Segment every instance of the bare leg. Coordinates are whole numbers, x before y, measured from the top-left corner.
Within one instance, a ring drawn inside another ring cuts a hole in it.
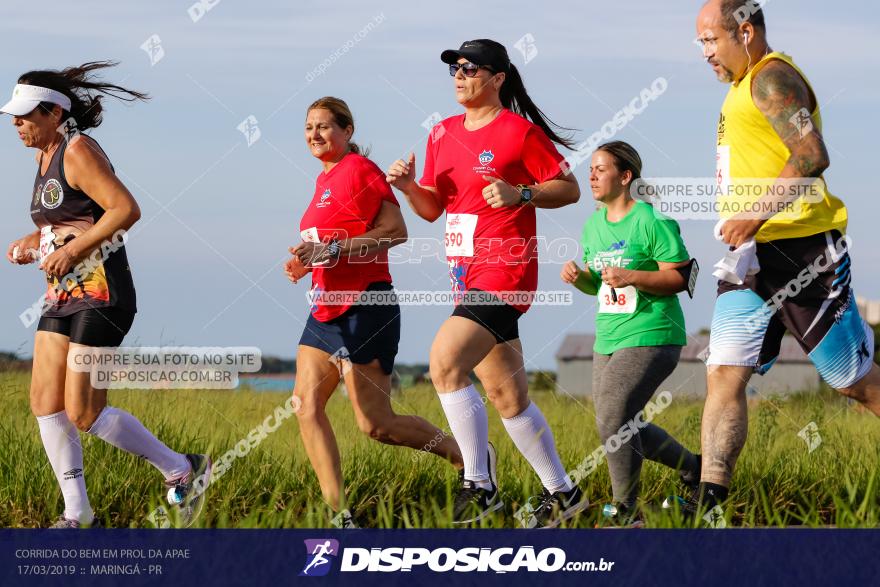
[[[737,458],[746,442],[748,422],[745,392],[747,383],[753,371],[752,367],[726,366],[713,366],[708,367],[708,391],[703,414],[701,430],[702,458],[702,472],[701,481],[729,487]]]
[[[163,474],[166,481],[179,480],[192,471],[192,466],[186,456],[171,449],[146,428],[136,417],[123,410],[107,406],[108,390],[95,388],[91,384],[90,373],[68,369],[66,374],[65,395],[65,406],[68,418],[80,431],[87,432],[124,451],[145,459]],[[89,352],[90,347],[70,342],[70,352]]]
[[[385,444],[404,446],[437,455],[449,461],[458,469],[463,467],[462,455],[455,440],[423,418],[412,415],[397,415],[392,409],[390,391],[392,378],[381,369],[378,359],[366,365],[354,364],[346,375],[345,379],[360,430],[372,438]]]
[[[61,334],[45,331],[37,331],[35,338],[31,382],[30,387],[30,402],[32,413],[38,417],[56,413],[65,409],[64,399],[65,377],[69,344],[69,338]]]
[[[330,422],[325,413],[325,405],[339,382],[339,372],[335,364],[330,359],[331,355],[321,350],[306,346],[299,345],[297,356],[297,373],[295,383],[294,395],[301,403],[297,415],[301,436],[307,455],[319,481],[323,497],[334,510],[341,510],[344,506],[343,484],[338,446]]]
[[[68,417],[81,431],[87,432],[107,404],[107,389],[97,389],[92,387],[89,372],[81,372],[68,369],[66,374],[65,397],[65,404]],[[78,344],[70,343],[70,351],[88,352],[88,348]]]
[[[517,339],[501,344],[497,344],[491,351],[475,368],[475,372],[486,390],[487,396],[502,418],[512,418],[523,412],[529,405],[527,374],[523,362],[521,341]]]
[[[65,412],[65,385],[67,358],[69,343],[68,337],[54,332],[36,331],[30,392],[31,411],[36,416],[42,442],[64,498],[64,518],[84,524],[92,523],[94,516],[89,501],[84,480],[82,446],[78,431]]]
[[[858,401],[877,416],[880,416],[880,366],[874,364],[870,372],[859,381],[849,388],[844,388],[837,390],[843,395],[849,397]]]
[[[451,431],[461,452],[464,463],[464,480],[473,482],[483,489],[491,488],[489,459],[488,420],[484,399],[475,388],[469,374],[496,345],[495,337],[481,325],[463,317],[453,316],[445,321],[435,337],[430,354],[430,373]]]
[[[451,316],[443,324],[435,337],[430,354],[430,371],[433,383],[439,394],[452,392],[466,387],[472,384],[470,374],[475,368],[496,346],[496,340],[490,332],[480,325],[466,318]]]
[[[552,432],[542,412],[528,397],[528,382],[523,360],[521,341],[517,339],[496,345],[476,368],[476,373],[485,388],[489,399],[501,416],[505,428],[514,444],[538,475],[543,486],[552,493],[571,490],[572,483],[559,457]]]

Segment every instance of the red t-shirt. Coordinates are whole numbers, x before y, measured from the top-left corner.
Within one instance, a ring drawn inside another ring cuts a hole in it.
[[[423,175],[419,185],[436,189],[447,214],[445,244],[453,290],[456,294],[475,289],[491,292],[535,292],[538,276],[535,208],[531,205],[491,208],[482,196],[482,190],[489,183],[483,176],[497,177],[512,185],[535,185],[558,177],[563,172],[564,160],[541,128],[515,113],[506,109],[491,122],[478,130],[470,131],[464,128],[464,114],[444,119],[432,131],[427,145]],[[523,313],[530,307],[531,299],[512,298],[501,295],[502,300]]]
[[[383,201],[387,201],[399,206],[383,172],[369,158],[350,152],[328,172],[323,172],[317,177],[314,195],[300,222],[301,237],[305,241],[326,242],[334,238],[341,239],[359,236],[372,229]],[[327,267],[315,266],[312,271],[312,294],[316,296],[321,293],[342,291],[363,292],[371,282],[392,282],[388,267],[387,249],[366,257],[354,257],[340,256],[338,260],[330,262]],[[326,322],[341,315],[352,305],[351,301],[343,304],[323,304],[317,296],[311,306],[311,312],[318,321]]]

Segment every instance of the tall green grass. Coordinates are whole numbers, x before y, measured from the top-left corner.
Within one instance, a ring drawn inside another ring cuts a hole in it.
[[[858,410],[831,392],[750,403],[749,439],[737,465],[730,502],[724,511],[728,526],[805,526],[876,527],[880,521],[877,486],[880,467],[880,420]],[[375,527],[450,527],[450,505],[458,477],[450,465],[429,454],[379,444],[360,434],[347,398],[337,392],[327,406],[340,447],[349,502],[365,524]],[[207,490],[207,506],[197,525],[207,527],[276,528],[329,526],[332,514],[322,501],[318,485],[300,441],[295,417],[291,417],[246,456],[235,460],[230,469]],[[172,391],[111,391],[111,403],[136,415],[144,424],[173,449],[185,452],[208,452],[217,460],[285,401],[287,394],[249,391]],[[44,527],[60,514],[64,504],[40,442],[38,430],[28,404],[29,375],[0,373],[0,527]],[[151,527],[147,517],[165,496],[161,476],[149,464],[84,433],[85,475],[93,508],[108,527]],[[591,402],[544,393],[532,394],[553,429],[563,463],[571,470],[599,445]],[[514,512],[541,489],[538,478],[512,445],[496,413],[489,407],[490,437],[497,447],[499,485],[506,505],[505,513],[483,524],[494,527],[515,527]],[[660,510],[659,504],[667,494],[682,493],[675,472],[647,461],[642,469],[642,493],[648,527],[682,527],[684,522],[675,514]],[[701,402],[678,399],[655,419],[686,446],[698,451]],[[432,388],[423,384],[394,397],[397,412],[416,413],[445,428],[446,421]],[[612,493],[605,463],[581,483],[594,506],[570,526],[594,527]],[[823,440],[811,454],[797,432],[814,421]]]

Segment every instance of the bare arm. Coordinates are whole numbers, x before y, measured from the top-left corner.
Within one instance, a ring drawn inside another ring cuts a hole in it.
[[[105,156],[86,139],[81,138],[70,144],[65,153],[64,165],[67,181],[73,188],[84,192],[104,210],[102,217],[89,229],[65,246],[76,261],[79,261],[120,229],[129,230],[141,216],[139,207],[133,196],[115,174]]]
[[[570,261],[563,265],[560,276],[563,282],[573,285],[580,291],[588,295],[596,295],[598,291],[598,284],[589,270],[581,270],[574,261]]]
[[[531,187],[533,196],[531,204],[538,208],[554,209],[578,202],[580,195],[580,189],[574,174],[562,175],[556,178]]]
[[[354,257],[364,257],[369,256],[378,251],[385,250],[405,242],[408,237],[406,225],[399,206],[384,200],[374,221],[372,229],[361,235],[340,241],[340,255]]]
[[[809,119],[809,115],[814,111],[815,105],[807,84],[797,71],[787,64],[775,59],[758,72],[752,84],[752,93],[755,104],[771,125],[790,151],[791,155],[779,176],[781,178],[817,178],[830,164],[828,153],[822,135]]]
[[[49,275],[64,275],[75,265],[87,256],[104,242],[111,241],[111,237],[119,230],[128,230],[140,217],[140,210],[133,196],[115,174],[105,156],[85,138],[81,137],[70,143],[64,155],[64,165],[67,182],[74,188],[84,192],[104,210],[104,214],[94,225],[45,259],[42,267]]]
[[[40,230],[38,229],[14,241],[8,245],[6,257],[10,263],[23,265],[33,263],[38,259],[29,251],[37,252],[39,248],[40,234]],[[19,249],[17,258],[13,256],[16,248]]]
[[[407,240],[407,231],[404,219],[398,206],[384,200],[370,230],[358,236],[338,240],[340,248],[338,256],[345,256],[353,259],[368,258],[361,262],[371,261],[375,253],[382,250],[386,250]],[[328,258],[328,243],[303,242],[295,247],[289,248],[289,252],[298,258],[305,267]],[[292,269],[286,267],[286,271]]]
[[[443,213],[445,209],[440,203],[436,189],[434,188],[420,186],[417,182],[413,182],[412,186],[405,190],[401,190],[410,206],[417,215],[430,222],[436,221]]]
[[[589,271],[581,271],[577,277],[573,285],[580,291],[588,295],[596,295],[598,292],[598,287],[592,275]]]
[[[775,214],[786,209],[788,204],[804,193],[801,186],[792,181],[819,177],[830,164],[828,153],[822,136],[809,117],[815,109],[814,99],[805,81],[795,69],[780,60],[773,60],[759,71],[753,79],[751,93],[755,104],[790,151],[790,156],[779,175],[771,193],[763,196],[758,209],[769,211],[758,218],[733,218],[724,223],[721,229],[725,242],[734,246],[738,246],[754,236],[767,220]]]
[[[613,267],[606,267],[603,271],[603,281],[614,287],[634,286],[637,290],[656,295],[674,295],[687,289],[687,281],[677,269],[688,265],[690,261],[676,263],[658,262],[658,271],[633,270]]]
[[[415,156],[412,152],[406,161],[399,159],[390,166],[386,176],[387,182],[402,192],[413,211],[422,218],[430,222],[436,221],[443,213],[445,209],[435,188],[421,186],[415,179]]]

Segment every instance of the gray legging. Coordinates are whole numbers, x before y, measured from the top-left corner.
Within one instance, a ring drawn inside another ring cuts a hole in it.
[[[603,443],[615,434],[644,408],[659,386],[675,370],[681,351],[681,346],[666,345],[622,348],[609,355],[593,353],[593,396],[599,433]],[[696,471],[699,465],[697,457],[683,447],[663,429],[653,424],[648,424],[617,450],[607,454],[614,501],[630,508],[634,507],[638,494],[640,473],[643,457],[678,470]]]

